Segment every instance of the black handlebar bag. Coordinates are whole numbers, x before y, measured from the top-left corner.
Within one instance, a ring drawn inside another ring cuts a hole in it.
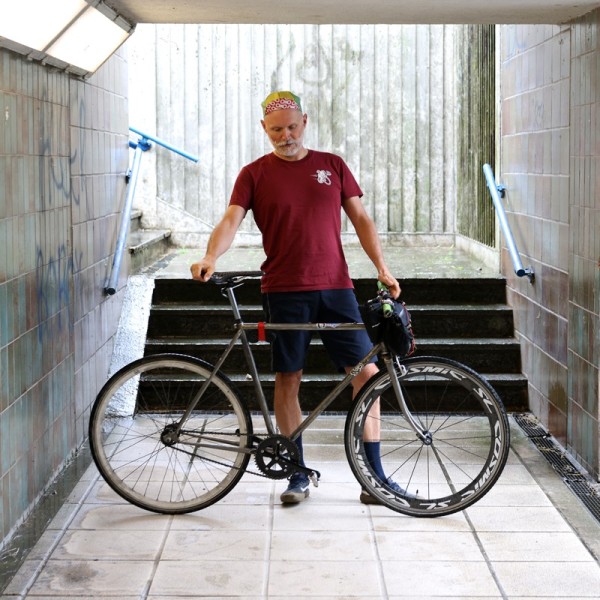
[[[416,347],[410,314],[404,303],[389,298],[385,299],[378,296],[360,306],[360,310],[363,322],[371,340],[374,344],[382,342],[391,353],[400,358],[407,357],[414,353]]]

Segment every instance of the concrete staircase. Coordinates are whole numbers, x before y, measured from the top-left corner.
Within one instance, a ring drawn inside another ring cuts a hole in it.
[[[416,339],[418,355],[440,355],[460,361],[486,376],[500,395],[508,409],[512,411],[528,410],[527,379],[521,374],[520,349],[514,334],[512,310],[506,304],[505,280],[497,278],[471,279],[419,279],[402,279],[402,297],[411,312]],[[188,279],[156,279],[145,349],[146,354],[169,352],[193,355],[214,363],[232,334],[232,316],[227,302],[213,284],[201,284]],[[304,409],[312,408],[339,379],[317,335],[308,358],[301,393],[301,402]],[[236,290],[244,321],[255,322],[263,320],[258,281],[248,281]],[[247,379],[244,359],[241,348],[236,348],[222,369],[234,382],[251,407],[255,407],[251,385]],[[264,385],[267,398],[271,398],[274,377],[270,370],[270,345],[253,341],[253,349],[260,373],[264,376]],[[372,279],[354,280],[357,296],[361,302],[375,295],[375,284]],[[351,401],[349,390],[330,407],[330,411],[346,411]]]
[[[142,269],[152,264],[159,258],[163,256],[170,251],[169,240],[171,234],[171,230],[161,229],[143,229],[141,223],[142,212],[137,209],[133,209],[131,215],[130,226],[128,240],[128,249],[130,254],[131,264],[131,273],[137,273]]]

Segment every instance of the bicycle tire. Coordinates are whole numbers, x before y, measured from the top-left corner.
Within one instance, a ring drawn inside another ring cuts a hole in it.
[[[348,461],[355,476],[366,491],[382,504],[397,512],[416,517],[438,517],[463,510],[483,497],[500,477],[509,453],[510,431],[507,415],[501,400],[488,381],[468,367],[450,359],[434,357],[417,357],[402,361],[405,371],[396,366],[396,371],[409,411],[431,434],[431,444],[419,439],[401,411],[387,371],[382,371],[372,377],[358,393],[356,401],[347,417],[345,429],[345,445]],[[366,457],[363,441],[363,431],[371,409],[379,397],[380,401],[381,454],[385,475],[403,489],[399,492],[393,490],[375,474]]]
[[[172,434],[173,424],[179,422],[193,397],[212,372],[212,365],[196,358],[170,354],[159,354],[139,359],[122,368],[108,380],[98,395],[91,412],[89,431],[91,453],[100,473],[114,491],[132,504],[150,511],[166,514],[179,514],[195,511],[209,506],[230,492],[245,472],[250,456],[248,449],[252,435],[252,425],[249,412],[229,380],[220,373],[216,373],[177,437]]]

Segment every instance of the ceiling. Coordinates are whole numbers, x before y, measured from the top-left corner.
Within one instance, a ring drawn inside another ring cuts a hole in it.
[[[600,6],[600,1],[596,0],[104,0],[105,4],[111,7],[132,24],[145,23],[267,23],[355,24],[452,23],[544,23],[561,24],[581,16]]]

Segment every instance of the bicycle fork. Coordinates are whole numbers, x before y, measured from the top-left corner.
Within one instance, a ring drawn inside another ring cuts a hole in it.
[[[432,445],[433,439],[431,432],[425,428],[421,422],[413,416],[407,405],[402,388],[398,379],[397,367],[403,377],[407,372],[406,367],[395,357],[390,354],[382,356],[387,369],[395,396],[399,404],[400,408],[406,419],[420,441],[424,444],[428,446]]]

